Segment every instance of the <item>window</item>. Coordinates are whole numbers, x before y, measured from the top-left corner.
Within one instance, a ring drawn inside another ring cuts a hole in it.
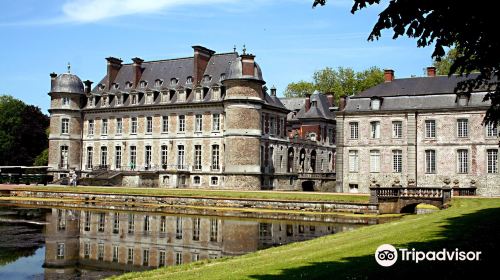
[[[69,149],[68,146],[64,145],[60,147],[60,166],[63,168],[68,168],[68,158],[69,154],[68,153]]]
[[[185,115],[179,115],[178,118],[179,122],[178,127],[178,132],[185,132]]]
[[[371,150],[370,153],[370,172],[374,173],[376,172],[380,172],[380,151],[378,150]]]
[[[169,101],[170,100],[169,95],[169,93],[167,92],[162,92],[161,95],[161,102],[164,103]]]
[[[276,124],[275,119],[274,117],[270,117],[269,124],[270,122],[270,133],[271,135],[275,135],[276,133]]]
[[[65,118],[63,118],[61,122],[61,133],[64,134],[68,134],[69,132],[69,119]]]
[[[165,216],[161,216],[160,221],[160,233],[166,233],[166,218]]]
[[[99,213],[98,224],[98,231],[100,232],[104,232],[105,222],[105,213]]]
[[[433,174],[436,173],[436,151],[434,150],[426,150],[425,153],[425,172],[429,174]]]
[[[146,96],[146,104],[153,104],[154,102],[154,97],[153,93],[148,93]]]
[[[220,129],[220,114],[213,114],[212,117],[213,121],[212,128],[213,131],[219,131]]]
[[[192,261],[195,262],[200,260],[200,258],[199,253],[192,253]]]
[[[220,76],[219,82],[220,81],[227,79],[226,78],[225,72],[224,74],[223,72]]]
[[[493,174],[491,173],[498,173],[498,149],[488,149],[487,152],[487,173]]]
[[[146,128],[146,133],[150,133],[148,134],[152,133],[153,129],[153,122],[152,117],[147,117],[146,119],[147,123]]]
[[[211,77],[208,75],[204,75],[203,78],[203,82],[210,82],[211,81]]]
[[[152,146],[148,145],[146,145],[145,148],[145,166],[146,170],[150,169],[152,160]]]
[[[182,254],[183,253],[179,252],[174,253],[176,254],[176,265],[178,265],[182,264]]]
[[[193,180],[193,184],[196,185],[200,185],[201,183],[201,177],[199,176],[194,176]]]
[[[107,96],[103,96],[102,99],[101,106],[104,107],[108,106],[108,98]]]
[[[147,84],[147,82],[145,81],[140,81],[140,87],[142,88],[146,88]]]
[[[158,265],[159,267],[166,266],[166,252],[162,250],[163,251],[159,251],[159,260]]]
[[[201,145],[195,145],[194,164],[194,170],[201,170],[202,166],[202,149]]]
[[[392,151],[393,159],[393,172],[396,173],[401,173],[402,171],[402,151],[400,150],[394,150]]]
[[[334,129],[330,128],[329,130],[328,128],[328,134],[329,144],[331,144],[331,145],[335,143],[335,136]]]
[[[186,80],[186,84],[192,84],[192,77],[190,76],[188,76]]]
[[[123,119],[121,118],[117,118],[116,121],[116,134],[122,134],[123,130]]]
[[[133,264],[134,256],[134,249],[132,248],[126,248],[128,249],[127,252],[127,263],[129,264]]]
[[[84,257],[85,259],[89,259],[90,257],[90,244],[89,242],[85,242],[84,245]]]
[[[162,86],[163,81],[159,79],[155,80],[155,87],[157,87],[157,88]]]
[[[195,132],[201,132],[202,130],[202,116],[201,114],[197,114],[195,117]]]
[[[210,219],[210,241],[215,242],[219,241],[218,240],[218,220],[216,219]]]
[[[104,245],[103,243],[99,243],[98,246],[97,259],[101,261],[104,260]]]
[[[123,101],[122,103],[122,97],[121,95],[117,95],[116,98],[116,103],[114,103],[118,106],[122,105]]]
[[[182,239],[182,226],[183,222],[182,217],[176,217],[176,239]]]
[[[486,125],[486,136],[489,137],[498,137],[498,127],[491,122],[488,122]]]
[[[359,135],[358,128],[358,124],[357,122],[353,122],[349,124],[350,126],[350,138],[353,139],[358,139]]]
[[[183,169],[184,168],[185,158],[185,154],[184,145],[178,145],[178,153],[177,164],[179,169]]]
[[[137,96],[136,94],[132,94],[131,97],[131,105],[133,105],[137,104]]]
[[[60,231],[64,231],[66,228],[66,210],[58,209],[57,212],[57,229]]]
[[[354,150],[350,150],[352,151],[349,151],[349,172],[358,172],[359,166],[358,151]]]
[[[119,248],[119,246],[117,245],[113,245],[113,250],[112,261],[114,262],[118,262]]]
[[[426,120],[425,123],[425,137],[428,138],[435,138],[436,136],[436,124],[435,120]]]
[[[380,138],[380,122],[378,121],[374,121],[370,123],[371,129],[371,137],[372,139],[376,139]]]
[[[84,231],[90,231],[91,221],[91,213],[90,211],[86,211],[84,212],[85,214],[84,227]]]
[[[168,133],[168,116],[162,116],[162,133]]]
[[[137,147],[135,146],[130,146],[130,169],[133,170],[134,170],[137,164]]]
[[[88,100],[88,107],[93,107],[94,105],[94,98],[93,97],[89,97]]]
[[[145,234],[149,233],[151,230],[150,223],[151,225],[150,221],[150,217],[147,215],[144,216],[144,220],[143,229]]]
[[[464,149],[459,149],[461,150],[457,150],[457,155],[458,169],[458,173],[464,174],[468,173],[468,150]]]
[[[65,244],[63,243],[57,243],[57,259],[64,259],[65,251]]]
[[[165,169],[168,161],[168,146],[166,145],[162,145],[161,148],[161,163],[164,169]]]
[[[62,106],[67,107],[70,105],[70,98],[68,97],[63,97],[62,100]]]
[[[374,110],[379,110],[380,108],[380,99],[376,98],[374,99],[372,99],[371,102],[371,109]]]
[[[211,185],[216,186],[218,185],[218,177],[214,177],[216,176],[212,177],[211,178]]]
[[[144,249],[143,252],[143,266],[149,266],[149,249]]]
[[[131,120],[131,134],[136,134],[137,132],[137,119],[136,117],[132,117]]]
[[[86,165],[87,169],[92,169],[93,165],[93,147],[87,147],[87,161]]]
[[[102,119],[101,123],[102,121],[101,134],[103,135],[107,135],[108,131],[108,120],[106,119]]]
[[[212,145],[212,169],[215,170],[219,170],[219,145]]]
[[[94,133],[94,120],[89,120],[88,123],[88,135],[93,135]]]
[[[101,149],[101,158],[100,165],[104,167],[105,166],[107,166],[107,148],[106,146],[102,146]]]
[[[127,89],[133,88],[132,87],[132,83],[129,81],[127,81],[125,85]]]
[[[179,82],[178,81],[176,78],[172,78],[170,81],[170,85],[174,86],[175,85]]]
[[[402,122],[400,121],[394,121],[392,122],[393,128],[393,138],[402,138]]]
[[[128,219],[128,232],[129,234],[133,234],[135,229],[135,215],[133,214],[129,214]]]
[[[457,136],[460,138],[464,138],[468,137],[468,120],[466,119],[458,119],[457,122]]]
[[[194,241],[199,241],[200,233],[200,218],[194,218],[192,219],[193,229],[193,235],[192,237]]]
[[[119,213],[115,212],[113,216],[113,232],[114,234],[118,234],[119,233],[120,223],[119,217]]]

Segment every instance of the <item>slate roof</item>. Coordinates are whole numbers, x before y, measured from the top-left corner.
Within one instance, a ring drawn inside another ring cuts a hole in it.
[[[319,93],[311,95],[310,99],[311,103],[310,109],[307,112],[305,106],[306,98],[286,98],[280,99],[286,108],[292,111],[288,114],[287,119],[289,121],[301,119],[335,119],[335,114],[329,110],[330,104],[326,95]],[[313,106],[313,102],[316,102],[316,106]],[[294,111],[298,111],[295,115]]]

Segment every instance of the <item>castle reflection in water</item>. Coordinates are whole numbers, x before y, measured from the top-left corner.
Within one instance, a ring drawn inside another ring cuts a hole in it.
[[[351,224],[302,223],[282,221],[265,222],[254,220],[238,220],[220,217],[163,215],[155,213],[119,212],[53,209],[46,214],[47,223],[44,233],[46,238],[45,279],[95,278],[92,276],[102,277],[129,271],[136,271],[180,264],[206,259],[213,259],[229,256],[235,256],[274,246],[305,240],[337,232],[353,229],[361,225]]]

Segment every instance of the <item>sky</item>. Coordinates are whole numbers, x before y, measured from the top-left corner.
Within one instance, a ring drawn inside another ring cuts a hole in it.
[[[393,69],[397,78],[424,75],[424,68],[432,64],[432,48],[417,48],[414,40],[403,38],[393,40],[391,31],[384,32],[379,41],[367,41],[368,35],[387,1],[354,14],[350,13],[353,0],[329,0],[326,6],[312,8],[312,0],[44,0],[3,1],[2,16],[0,20],[0,35],[3,42],[0,46],[0,94],[7,94],[39,107],[46,113],[49,105],[50,72],[62,73],[67,71],[67,63],[71,63],[71,71],[82,79],[97,82],[106,74],[106,56],[120,57],[125,63],[130,63],[132,57],[141,57],[144,61],[193,56],[192,45],[201,45],[219,53],[230,52],[235,45],[240,54],[244,44],[248,53],[255,54],[268,87],[275,86],[281,96],[289,83],[301,80],[311,81],[314,71],[330,67],[350,67],[358,71],[374,66],[384,69]]]

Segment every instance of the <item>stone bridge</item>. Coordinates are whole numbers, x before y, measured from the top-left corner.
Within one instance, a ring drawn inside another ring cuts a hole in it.
[[[422,203],[431,204],[441,209],[445,204],[451,200],[452,192],[452,188],[448,187],[379,187],[370,187],[370,202],[379,204],[379,214],[398,213],[414,213],[416,205]]]

